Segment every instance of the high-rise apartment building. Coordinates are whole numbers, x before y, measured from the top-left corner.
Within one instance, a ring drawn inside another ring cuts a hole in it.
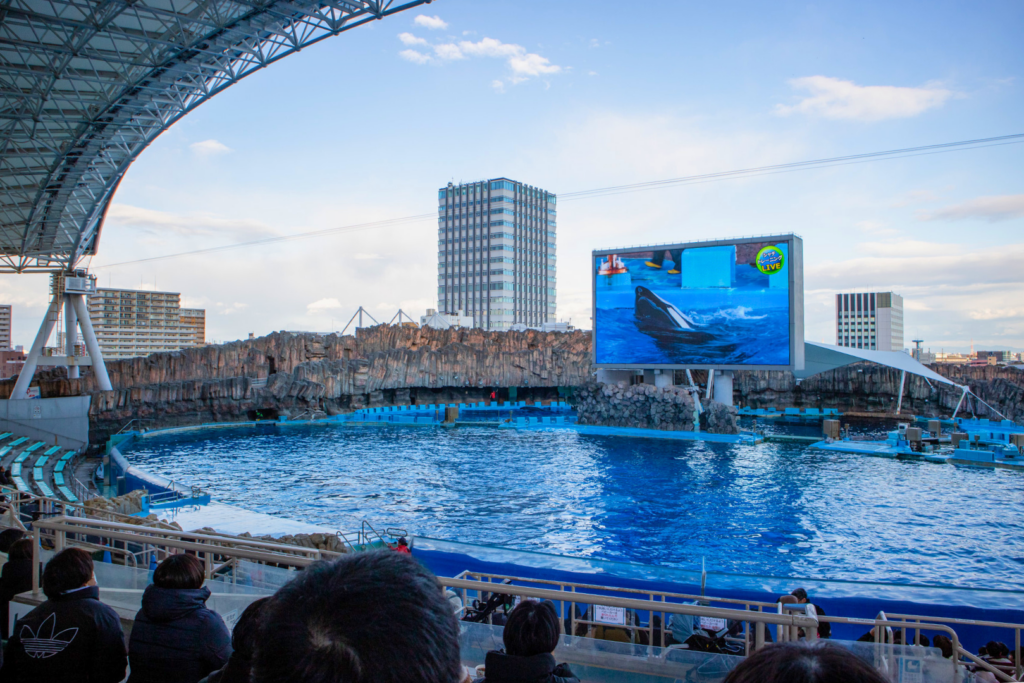
[[[127,358],[148,355],[152,353],[203,345],[205,341],[205,311],[201,309],[181,309],[179,293],[100,288],[89,299],[89,313],[103,356],[108,359]]]
[[[439,190],[438,309],[444,313],[471,316],[475,326],[495,330],[507,329],[516,324],[538,326],[556,320],[556,196],[544,190],[504,178],[447,186]]]
[[[0,350],[12,348],[11,326],[12,322],[12,305],[0,305]]]
[[[903,326],[903,297],[891,292],[836,294],[836,337],[838,346],[885,351],[904,351]]]

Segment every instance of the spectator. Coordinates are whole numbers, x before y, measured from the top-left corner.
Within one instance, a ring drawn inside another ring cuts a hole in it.
[[[411,554],[411,551],[408,544],[406,537],[399,537],[395,550],[400,553]]]
[[[230,633],[220,616],[204,605],[212,592],[203,586],[205,580],[203,565],[192,555],[176,554],[162,561],[153,573],[153,584],[146,588],[142,598],[142,607],[137,614],[129,642],[130,683],[194,683],[225,665],[231,653]]]
[[[5,683],[38,683],[44,681],[73,681],[77,683],[120,683],[125,677],[127,660],[120,620],[114,610],[99,601],[91,555],[79,548],[68,548],[56,554],[47,564],[43,573],[43,590],[48,599],[16,622],[5,652],[0,678]]]
[[[807,592],[804,588],[797,588],[791,592],[791,595],[797,598],[798,604],[812,604],[819,616],[828,616],[821,606],[810,602]],[[818,638],[830,638],[831,634],[831,625],[829,622],[819,621],[818,630]]]
[[[224,667],[212,673],[199,683],[249,683],[253,655],[256,643],[256,637],[263,620],[270,598],[265,597],[254,601],[243,611],[233,630],[231,637],[231,643],[233,650],[227,663]]]
[[[24,537],[25,533],[22,529],[10,528],[0,532],[0,553],[8,553],[12,545],[17,541]]]
[[[485,677],[482,683],[580,683],[566,664],[557,664],[552,653],[559,643],[561,632],[558,615],[553,604],[548,601],[542,602],[523,600],[511,613],[503,631],[504,651],[489,651],[485,660]]]
[[[724,683],[886,683],[886,679],[867,663],[843,647],[824,642],[791,641],[766,646],[740,662],[726,677]]]
[[[316,562],[277,592],[268,607],[256,642],[251,683],[315,683],[335,681],[354,683],[456,683],[462,680],[458,623],[434,575],[409,556],[389,551],[350,554],[331,562]]]
[[[932,643],[935,648],[940,649],[944,658],[949,659],[953,657],[953,645],[950,638],[941,634],[934,636]]]
[[[9,602],[15,595],[32,589],[32,547],[33,541],[29,539],[22,539],[17,541],[7,550],[8,560],[0,571],[0,635],[4,640],[8,639]]]

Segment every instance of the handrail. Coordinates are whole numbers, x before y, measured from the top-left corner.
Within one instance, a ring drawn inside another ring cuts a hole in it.
[[[1024,664],[1021,657],[1021,633],[1024,628],[1024,624],[1018,624],[1003,622],[954,618],[899,614],[895,614],[891,616],[909,621],[922,620],[933,622],[938,622],[1011,629],[1015,634],[1014,660],[1015,676],[1019,680],[1024,672]],[[906,633],[902,639],[906,640]]]
[[[993,674],[996,678],[1008,683],[1017,683],[1019,677],[1012,677],[979,657],[971,653],[959,646],[954,649],[958,656],[963,656],[973,663],[977,666]]]
[[[671,598],[717,602],[750,606],[769,607],[774,609],[778,603],[709,596],[630,588],[552,580],[521,577],[485,573],[466,570],[459,577],[463,575],[504,579],[532,583],[538,583],[618,592],[665,596]]]

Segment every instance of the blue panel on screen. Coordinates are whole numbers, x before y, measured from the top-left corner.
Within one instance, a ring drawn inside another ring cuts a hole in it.
[[[735,245],[687,249],[682,252],[681,279],[681,287],[689,289],[731,287],[735,286],[736,270],[736,250]]]

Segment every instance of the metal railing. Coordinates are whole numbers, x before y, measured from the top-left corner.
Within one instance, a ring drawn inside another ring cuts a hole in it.
[[[552,601],[561,605],[560,614],[569,614],[570,633],[574,635],[578,624],[649,631],[648,642],[637,647],[638,656],[650,655],[655,647],[653,616],[661,613],[663,637],[668,626],[666,616],[675,614],[711,618],[742,625],[742,635],[733,639],[743,643],[744,655],[761,648],[766,642],[765,628],[775,628],[776,640],[816,639],[819,623],[860,625],[873,629],[877,669],[893,674],[898,664],[893,629],[903,629],[905,646],[907,632],[929,631],[941,633],[950,638],[955,655],[950,662],[957,680],[964,665],[990,672],[1000,680],[1010,682],[1020,679],[964,650],[952,624],[1008,628],[1020,633],[1024,625],[913,615],[878,615],[875,619],[817,615],[813,605],[785,604],[527,578],[504,577],[466,571],[454,578],[438,577],[439,585],[462,594],[465,605],[472,594],[481,599],[490,594]],[[335,558],[339,554],[306,547],[212,532],[195,532],[65,515],[33,521],[33,592],[38,594],[40,555],[44,538],[56,552],[70,545],[109,551],[123,558],[126,566],[145,567],[148,561],[180,552],[192,552],[203,562],[207,578],[236,567],[243,560],[279,567],[301,569],[321,559]],[[638,623],[613,623],[576,617],[576,605],[612,607],[652,616],[646,627]],[[366,521],[358,533],[361,539],[385,538]],[[498,578],[525,582],[532,585],[518,585],[491,580]],[[53,500],[66,509],[77,506]]]
[[[1007,629],[1014,631],[1014,644],[1013,673],[1012,677],[1003,669],[994,666],[969,652],[962,650],[958,653],[982,668],[993,673],[999,679],[1005,681],[1021,680],[1024,669],[1024,664],[1021,660],[1021,633],[1024,628],[1024,624],[954,618],[935,617],[903,614],[890,614],[889,617],[911,623],[934,623],[955,624]],[[901,640],[906,644],[908,628],[903,627]],[[915,642],[919,629],[913,628]]]

